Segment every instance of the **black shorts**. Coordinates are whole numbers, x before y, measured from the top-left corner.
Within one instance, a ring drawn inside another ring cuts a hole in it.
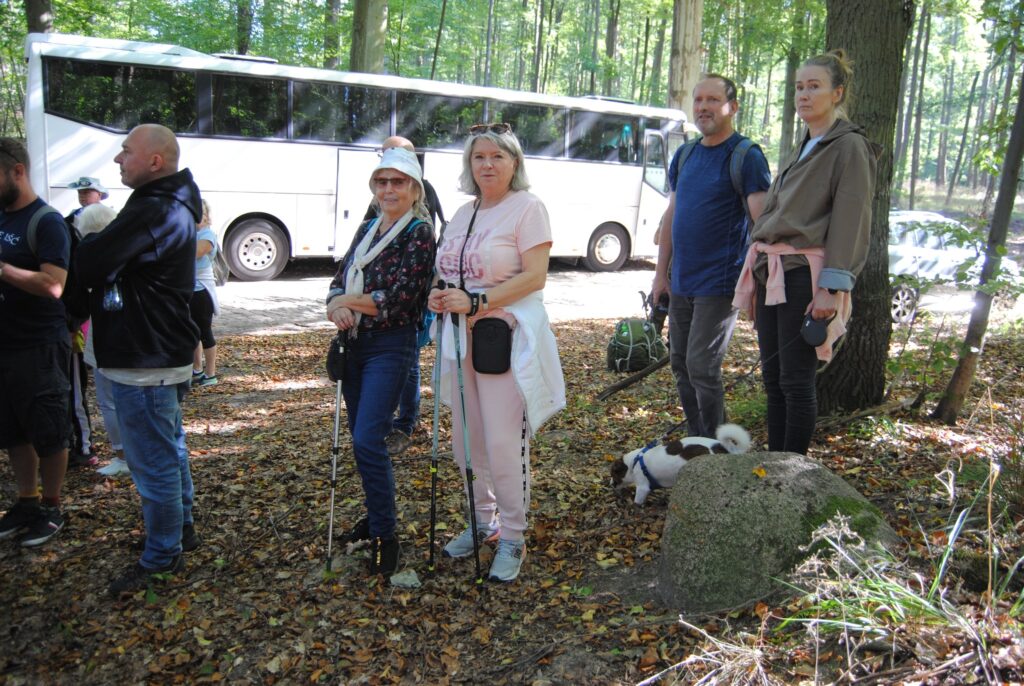
[[[69,435],[68,404],[70,385],[68,377],[70,346],[66,341],[41,345],[31,348],[0,351],[0,449],[31,444],[39,456],[47,457],[67,448]]]
[[[200,336],[203,348],[208,349],[216,346],[216,341],[212,329],[212,322],[214,315],[214,310],[212,298],[205,288],[193,292],[189,305],[191,318],[200,330]]]

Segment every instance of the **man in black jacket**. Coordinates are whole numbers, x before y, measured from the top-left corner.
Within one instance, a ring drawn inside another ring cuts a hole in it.
[[[192,520],[193,489],[179,403],[191,377],[192,357],[199,333],[189,316],[188,303],[194,287],[196,224],[202,213],[200,194],[188,168],[178,172],[179,147],[173,133],[163,126],[143,124],[130,131],[114,161],[120,166],[122,183],[135,190],[118,216],[102,231],[82,239],[75,256],[75,271],[82,286],[93,288],[89,298],[97,365],[111,381],[126,458],[141,498],[147,537],[140,561],[109,585],[114,596],[146,588],[154,575],[183,569],[183,551],[199,546]]]

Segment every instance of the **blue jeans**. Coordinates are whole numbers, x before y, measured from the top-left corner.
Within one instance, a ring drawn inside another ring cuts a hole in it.
[[[420,390],[420,371],[419,358],[420,348],[417,347],[409,372],[401,392],[398,408],[398,413],[394,421],[394,428],[408,435],[412,434],[417,424],[419,413],[421,395]]]
[[[672,294],[670,300],[669,318],[671,367],[675,378],[679,397],[688,423],[689,436],[714,437],[716,429],[724,420],[724,393],[721,368],[736,322],[738,311],[731,304],[732,296],[703,296],[691,297]]]
[[[140,495],[147,538],[140,562],[143,567],[154,569],[168,566],[181,551],[182,524],[191,524],[194,493],[182,420],[180,400],[187,391],[188,383],[160,386],[134,386],[111,381],[111,387],[126,460]]]
[[[815,380],[818,362],[815,349],[805,342],[800,333],[806,310],[813,297],[810,270],[807,266],[786,271],[785,276],[786,303],[770,306],[765,305],[765,286],[758,284],[756,298],[756,321],[767,407],[768,446],[770,451],[786,451],[806,455],[815,426],[817,411]]]
[[[391,460],[387,454],[385,439],[392,428],[393,416],[416,353],[416,328],[411,325],[381,332],[363,331],[354,340],[350,340],[346,352],[345,378],[342,388],[357,467],[362,483],[371,537],[391,538],[395,535],[396,521],[395,486]]]

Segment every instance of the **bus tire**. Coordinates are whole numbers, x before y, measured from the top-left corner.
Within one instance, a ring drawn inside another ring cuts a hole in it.
[[[629,242],[628,235],[622,227],[613,223],[606,223],[599,226],[591,236],[584,262],[589,269],[596,272],[607,272],[619,270],[625,263],[629,256]]]
[[[288,242],[282,230],[272,221],[262,218],[252,218],[243,221],[230,231],[227,239],[225,256],[232,274],[243,281],[257,281],[273,279],[283,271],[289,259],[289,251]]]

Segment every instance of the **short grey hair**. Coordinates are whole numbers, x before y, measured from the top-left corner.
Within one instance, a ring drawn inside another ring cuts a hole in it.
[[[87,235],[101,231],[115,218],[117,213],[111,208],[100,203],[94,203],[83,208],[74,218],[74,223],[79,232],[83,237]]]
[[[525,169],[525,159],[521,145],[516,136],[510,131],[500,134],[488,131],[477,134],[471,134],[467,139],[463,154],[463,169],[459,179],[459,191],[479,198],[482,192],[473,177],[471,159],[473,147],[478,140],[486,139],[511,156],[515,162],[515,171],[510,184],[510,190],[517,191],[529,189],[530,185]]]

